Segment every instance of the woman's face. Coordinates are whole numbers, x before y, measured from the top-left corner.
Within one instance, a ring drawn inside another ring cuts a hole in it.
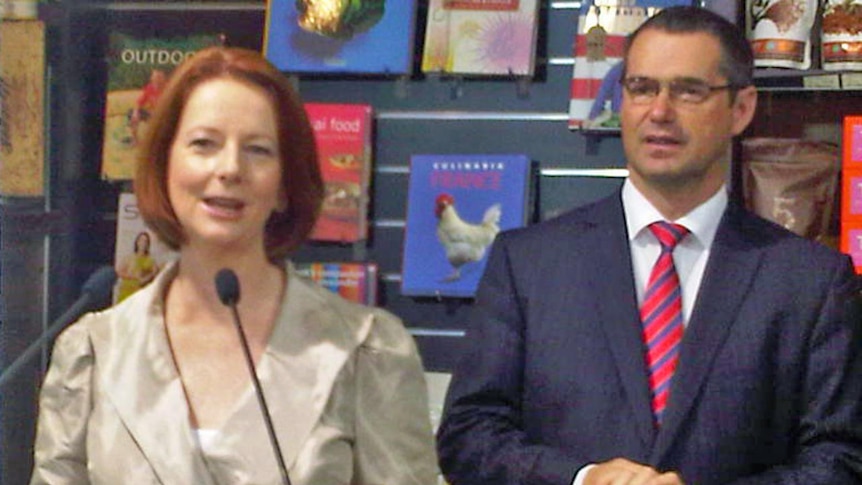
[[[149,252],[150,242],[149,233],[143,232],[136,237],[134,247],[136,253],[140,254]]]
[[[176,135],[170,149],[168,165],[168,194],[173,209],[186,234],[188,246],[202,245],[224,251],[264,251],[264,236],[265,224],[273,211],[286,209],[286,198],[281,189],[282,172],[275,111],[268,93],[260,87],[227,78],[220,78],[204,82],[192,91],[182,112]]]

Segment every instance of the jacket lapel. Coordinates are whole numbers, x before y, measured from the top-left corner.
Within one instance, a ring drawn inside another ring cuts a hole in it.
[[[182,384],[173,362],[165,331],[161,296],[167,282],[172,279],[177,267],[171,266],[162,271],[155,283],[141,290],[147,298],[134,298],[115,312],[114,321],[93,330],[92,339],[97,361],[99,383],[115,407],[117,413],[161,483],[195,483],[205,485],[212,484],[207,468],[192,436],[187,403]]]
[[[620,196],[618,191],[616,196],[597,206],[595,226],[586,241],[591,252],[598,251],[598,256],[590,262],[593,266],[589,274],[596,276],[589,290],[595,292],[595,299],[599,312],[598,318],[607,337],[609,347],[634,418],[634,425],[646,449],[650,449],[655,437],[644,351],[634,286],[629,241]]]
[[[741,210],[731,205],[727,210],[716,234],[711,253],[700,287],[694,309],[682,343],[679,364],[674,376],[667,411],[651,459],[651,463],[658,463],[671,446],[676,435],[680,432],[686,418],[694,406],[711,369],[716,355],[725,342],[760,262],[761,254],[742,232]]]
[[[370,313],[357,325],[348,325],[341,314],[331,310],[318,293],[300,278],[296,278],[291,269],[285,302],[266,354],[259,367],[258,372],[285,462],[288,469],[295,463],[329,401],[335,382],[348,359],[370,331],[372,320]],[[268,463],[276,464],[268,442],[264,442],[264,467]],[[253,401],[254,410],[247,409],[249,416],[258,419],[257,401]],[[242,435],[242,430],[228,431],[226,435]],[[262,433],[259,438],[267,440]]]

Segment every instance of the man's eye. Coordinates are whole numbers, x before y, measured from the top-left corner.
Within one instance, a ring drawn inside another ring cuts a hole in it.
[[[709,88],[705,86],[700,84],[690,83],[684,83],[676,86],[677,93],[680,95],[685,96],[697,97],[702,96],[707,92],[708,92]]]
[[[646,82],[634,82],[629,84],[629,90],[634,94],[643,95],[647,94],[651,94],[657,91],[656,87],[652,83]]]

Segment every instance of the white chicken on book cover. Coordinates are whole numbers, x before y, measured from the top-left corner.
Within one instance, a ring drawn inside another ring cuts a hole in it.
[[[473,297],[483,270],[489,249],[498,234],[503,230],[524,226],[530,213],[530,158],[520,154],[502,154],[432,155],[413,155],[411,159],[406,228],[402,270],[402,294],[413,296]]]

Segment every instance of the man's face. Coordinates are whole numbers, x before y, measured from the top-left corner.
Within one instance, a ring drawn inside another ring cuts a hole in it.
[[[640,32],[629,50],[626,68],[626,79],[639,78],[658,81],[661,87],[655,96],[635,96],[624,88],[621,110],[622,139],[632,182],[645,193],[687,190],[710,196],[723,183],[730,152],[732,137],[743,131],[752,118],[756,103],[756,93],[753,87],[741,89],[733,102],[729,89],[712,89],[700,102],[693,102],[688,95],[672,95],[669,82],[675,81],[679,87],[690,83],[711,86],[725,86],[730,82],[718,72],[721,53],[719,41],[708,33],[669,33],[655,28]]]

